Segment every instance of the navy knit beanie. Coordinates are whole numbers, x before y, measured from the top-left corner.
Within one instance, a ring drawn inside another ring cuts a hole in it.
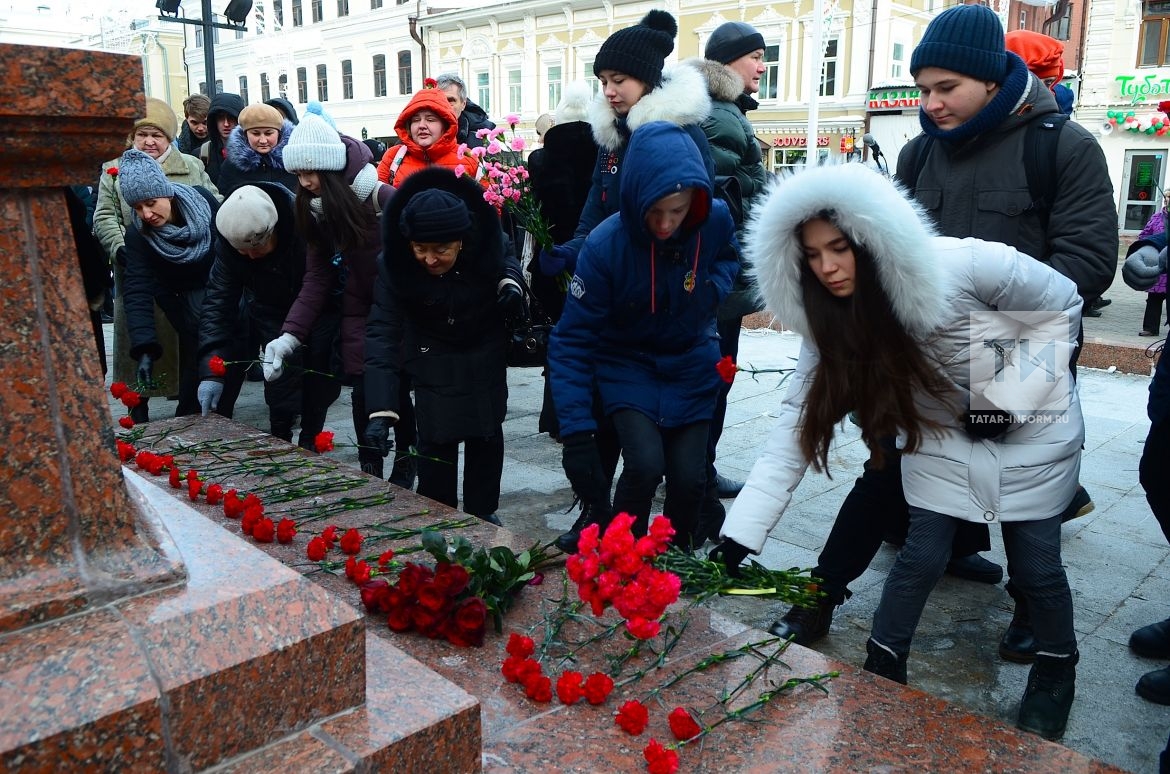
[[[723,23],[712,32],[704,51],[704,58],[727,65],[745,55],[766,47],[763,35],[748,23],[731,21]]]
[[[426,189],[414,194],[403,209],[399,221],[400,232],[410,241],[425,243],[443,243],[457,241],[467,236],[472,226],[471,215],[466,205],[458,196],[440,189]]]
[[[915,76],[923,68],[936,67],[998,84],[1003,84],[1009,69],[1003,27],[998,17],[990,8],[980,5],[958,5],[947,9],[930,22],[922,39],[912,53],[910,64],[911,74]]]
[[[660,84],[665,59],[674,50],[674,39],[677,32],[677,24],[673,16],[666,11],[652,10],[637,25],[614,32],[603,42],[594,59],[593,70],[596,77],[604,70],[613,70],[627,75],[653,87]]]

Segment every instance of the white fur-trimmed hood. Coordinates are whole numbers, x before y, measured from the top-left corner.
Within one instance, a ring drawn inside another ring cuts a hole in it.
[[[806,337],[809,333],[800,282],[803,253],[796,228],[824,211],[833,211],[835,224],[853,243],[864,245],[875,258],[878,277],[891,303],[895,315],[912,336],[921,337],[936,329],[944,320],[943,307],[948,297],[945,279],[933,252],[934,229],[918,204],[907,199],[903,191],[884,176],[861,164],[849,163],[801,169],[772,185],[761,202],[754,206],[745,241],[745,253],[761,299],[780,322]]]
[[[681,126],[701,123],[711,112],[711,103],[705,78],[694,67],[677,65],[664,69],[662,83],[644,96],[631,108],[626,118],[626,124],[630,133],[646,123],[657,121],[666,121]],[[626,139],[614,124],[618,117],[600,92],[590,106],[588,120],[592,127],[593,135],[599,146],[611,152],[625,145]]]

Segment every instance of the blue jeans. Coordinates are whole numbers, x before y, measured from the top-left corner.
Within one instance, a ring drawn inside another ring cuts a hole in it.
[[[1001,522],[1011,583],[1027,600],[1039,652],[1060,655],[1072,654],[1076,649],[1071,596],[1060,553],[1060,514],[1043,520]],[[871,638],[899,655],[909,654],[912,639],[929,594],[945,570],[950,557],[952,539],[961,520],[911,505],[909,534],[887,578],[874,619]]]

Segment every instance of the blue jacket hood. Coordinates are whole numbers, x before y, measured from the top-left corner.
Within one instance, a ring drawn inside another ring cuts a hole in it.
[[[662,197],[689,188],[698,189],[691,210],[683,229],[688,232],[698,228],[708,218],[712,193],[712,183],[700,150],[685,129],[673,123],[658,121],[643,125],[633,132],[625,156],[620,195],[621,220],[634,243],[647,243],[653,240],[644,221],[646,212]]]

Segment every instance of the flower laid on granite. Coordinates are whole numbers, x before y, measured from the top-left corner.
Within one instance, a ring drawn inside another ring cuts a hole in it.
[[[123,382],[112,382],[109,389],[112,396],[123,404],[126,408],[129,411],[137,407],[141,401],[140,393],[131,389]],[[130,429],[134,427],[135,423],[129,414],[119,418],[118,424],[125,429]]]
[[[757,369],[750,366],[742,366],[737,364],[730,355],[725,355],[716,363],[715,367],[723,381],[729,384],[733,383],[737,372],[744,372],[754,376],[767,373],[777,373],[785,375],[785,379],[781,379],[781,384],[796,369],[792,368],[775,368]]]
[[[317,453],[325,453],[334,450],[334,433],[330,431],[321,431],[314,437],[314,448]]]
[[[501,127],[477,130],[476,136],[485,142],[483,146],[467,149],[462,145],[460,150],[476,157],[480,163],[480,168],[487,180],[483,197],[488,203],[511,212],[520,226],[533,237],[540,248],[552,249],[553,241],[549,226],[532,191],[528,170],[519,159],[526,145],[523,139],[514,134],[520,117],[509,114],[505,119],[508,128]],[[511,141],[503,135],[510,131],[512,135]]]
[[[787,570],[772,570],[753,560],[747,565],[741,566],[737,576],[729,575],[723,562],[716,562],[677,548],[672,548],[656,559],[656,567],[675,573],[681,579],[681,593],[700,600],[719,595],[753,596],[761,598],[777,599],[793,605],[812,606],[823,593],[812,579],[809,571],[795,568]]]

